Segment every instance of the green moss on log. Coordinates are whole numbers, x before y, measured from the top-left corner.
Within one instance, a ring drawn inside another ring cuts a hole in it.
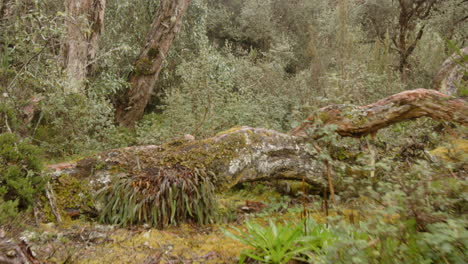
[[[138,75],[151,75],[153,74],[152,65],[150,58],[145,57],[138,60],[135,65],[135,74]]]
[[[154,46],[155,47],[151,47],[148,51],[148,57],[150,60],[154,59],[158,56],[159,52],[159,51],[158,47]]]

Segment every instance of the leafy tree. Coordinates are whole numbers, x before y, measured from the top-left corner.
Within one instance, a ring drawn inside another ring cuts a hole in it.
[[[376,37],[383,42],[387,34],[392,42],[392,47],[399,55],[398,69],[405,77],[409,66],[409,58],[413,53],[418,43],[421,39],[426,29],[428,23],[428,19],[433,15],[437,8],[443,1],[439,0],[404,0],[392,1],[386,0],[382,1],[372,0],[368,0],[362,5],[360,18],[363,27],[369,34],[370,38]]]

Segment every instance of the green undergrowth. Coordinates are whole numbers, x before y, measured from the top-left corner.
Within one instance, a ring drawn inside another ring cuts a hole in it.
[[[126,182],[117,182],[122,185],[113,190],[113,194],[108,193],[106,199],[117,199],[107,203],[109,211],[115,206],[115,219],[122,217],[125,209],[128,214],[137,208],[133,221],[117,222],[126,228],[117,228],[86,247],[79,245],[84,241],[74,240],[73,225],[97,225],[87,232],[92,234],[101,232],[102,227],[93,223],[74,220],[66,225],[65,238],[57,234],[53,243],[59,248],[75,248],[69,252],[76,263],[110,263],[143,262],[151,256],[158,256],[162,263],[182,263],[191,261],[195,263],[236,263],[240,261],[246,263],[289,263],[328,263],[464,263],[467,244],[466,219],[461,215],[451,211],[456,210],[462,201],[457,196],[463,191],[462,180],[453,178],[445,183],[436,179],[422,188],[429,188],[433,196],[425,200],[429,203],[411,212],[413,200],[422,195],[417,189],[412,196],[407,197],[397,188],[391,191],[389,186],[380,187],[388,194],[379,200],[368,193],[345,203],[339,202],[334,206],[330,201],[327,205],[321,196],[305,199],[301,195],[287,196],[279,194],[276,185],[255,183],[236,186],[231,191],[217,194],[212,202],[220,203],[218,216],[225,217],[224,221],[202,222],[198,216],[188,214],[188,208],[178,208],[175,212],[168,202],[171,188],[187,182],[181,179],[185,176],[192,179],[196,173],[184,167],[176,168],[155,168],[150,175]],[[420,218],[432,202],[438,202],[432,206],[447,207],[438,210],[452,215],[444,221],[414,218],[416,213]],[[164,203],[158,207],[157,222],[144,222],[152,219],[138,218],[157,206],[142,203],[157,201],[158,193]],[[262,203],[266,206],[261,211],[249,213],[239,210],[247,201]],[[145,197],[139,205],[126,205],[116,200],[129,201],[133,194],[136,200]],[[179,206],[187,201],[173,190],[172,199]],[[55,257],[59,262],[67,257],[66,250]],[[151,189],[147,183],[157,183],[153,186],[163,186],[167,189]],[[196,197],[191,197],[193,203],[203,203]],[[87,234],[80,227],[80,236]],[[165,181],[157,176],[165,174]],[[149,224],[146,228],[141,227],[143,223]]]
[[[380,263],[385,264],[402,263],[466,263],[466,256],[468,233],[466,229],[467,220],[463,218],[453,218],[443,222],[437,222],[427,225],[424,231],[420,230],[416,219],[406,215],[402,212],[392,214],[392,210],[371,208],[378,205],[373,202],[367,201],[367,205],[363,204],[361,209],[350,212],[344,204],[336,205],[327,213],[322,209],[316,208],[319,214],[305,216],[293,207],[281,215],[275,214],[261,215],[246,221],[243,226],[224,231],[226,235],[250,247],[241,251],[239,263],[275,263],[279,264],[294,263],[320,263],[324,264],[333,263]]]
[[[0,136],[0,225],[11,223],[15,217],[18,217],[21,211],[25,211],[33,207],[35,198],[40,194],[44,183],[44,179],[41,175],[42,163],[40,157],[40,149],[30,144],[26,141],[21,140],[16,135],[9,133],[2,133]]]
[[[296,263],[356,263],[377,263],[382,264],[405,263],[466,263],[467,258],[468,240],[466,209],[466,180],[454,176],[446,178],[437,175],[440,171],[428,172],[430,168],[423,164],[414,166],[410,172],[399,174],[399,182],[382,182],[375,189],[371,188],[365,190],[356,198],[334,204],[330,201],[324,203],[323,197],[315,197],[315,202],[301,199],[279,200],[270,202],[262,213],[251,215],[243,227],[225,232],[228,236],[250,247],[241,253],[239,263],[272,263],[285,264],[292,260]],[[273,210],[281,207],[285,210]]]
[[[291,222],[275,223],[270,219],[268,226],[263,226],[255,222],[246,221],[247,233],[235,228],[235,233],[225,230],[225,235],[252,247],[253,249],[244,250],[241,254],[239,263],[243,264],[248,257],[261,263],[288,263],[292,260],[301,261],[306,261],[310,259],[309,255],[326,247],[334,241],[337,237],[324,225],[318,224],[311,219],[295,224]]]

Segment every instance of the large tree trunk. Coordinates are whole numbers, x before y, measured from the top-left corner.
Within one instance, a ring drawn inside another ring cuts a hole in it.
[[[94,180],[88,181],[97,184],[91,189],[98,189],[102,187],[101,183],[110,183],[114,177],[136,177],[155,168],[170,168],[179,164],[190,169],[202,169],[215,175],[213,182],[218,190],[229,188],[238,183],[247,182],[278,179],[303,180],[312,185],[317,185],[321,178],[324,167],[318,160],[317,153],[308,150],[307,144],[302,144],[303,139],[272,130],[244,126],[230,129],[211,138],[199,140],[180,139],[161,145],[155,145],[132,147],[117,149],[101,153],[94,157],[82,160],[77,163],[65,163],[48,166],[53,170],[60,171],[66,171],[81,178],[89,176],[92,172]],[[94,169],[99,166],[99,170]]]
[[[65,4],[68,15],[66,23],[67,29],[67,37],[63,45],[62,50],[65,68],[70,81],[70,92],[77,93],[84,93],[84,82],[88,76],[92,71],[92,66],[97,54],[99,37],[103,31],[104,23],[104,15],[106,4],[106,0],[66,0]]]
[[[134,65],[134,70],[129,77],[129,81],[131,86],[124,95],[120,97],[116,105],[116,121],[121,125],[131,127],[143,116],[144,110],[148,103],[154,87],[164,63],[169,50],[175,37],[180,30],[182,23],[182,18],[192,0],[162,0],[154,21],[148,34],[146,44]]]

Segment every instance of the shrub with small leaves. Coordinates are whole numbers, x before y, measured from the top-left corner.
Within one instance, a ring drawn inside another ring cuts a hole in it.
[[[38,148],[18,139],[18,137],[10,133],[4,133],[0,135],[0,223],[5,223],[19,211],[28,209],[33,203],[34,198],[41,188],[44,179],[40,176],[41,164],[39,157],[40,152]]]

